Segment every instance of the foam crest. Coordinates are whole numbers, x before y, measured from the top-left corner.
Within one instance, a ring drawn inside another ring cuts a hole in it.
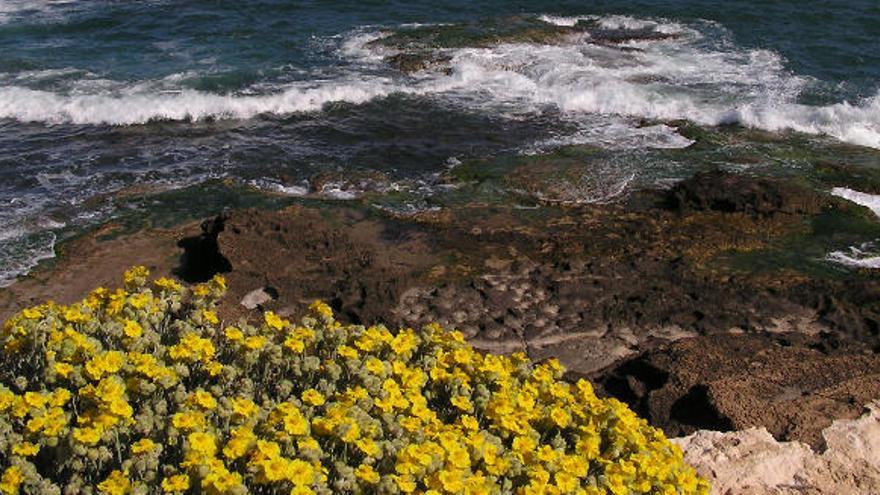
[[[279,93],[264,95],[220,95],[185,89],[174,93],[135,93],[118,95],[96,94],[64,95],[16,86],[0,88],[0,118],[10,118],[25,122],[122,125],[129,124],[141,124],[157,120],[202,120],[210,118],[244,119],[263,114],[285,114],[320,110],[328,102],[346,102],[359,104],[390,93],[396,88],[384,78],[357,82],[331,82],[311,87],[293,86]]]
[[[638,19],[630,16],[618,15],[596,16],[597,15],[569,16],[540,15],[538,19],[549,24],[566,27],[572,27],[583,21],[597,22],[602,28],[614,30],[653,30],[660,33],[667,34],[678,34],[688,30],[681,24],[664,20],[646,19]]]
[[[779,55],[769,50],[713,50],[689,43],[643,43],[643,49],[635,52],[586,43],[559,46],[505,45],[484,49],[458,50],[453,57],[453,77],[461,85],[491,96],[479,104],[485,106],[557,107],[574,120],[584,119],[584,115],[595,114],[667,121],[683,119],[704,125],[735,124],[772,131],[794,131],[831,136],[849,143],[880,148],[880,95],[855,104],[846,102],[825,106],[810,106],[797,103],[799,94],[815,82],[787,72]]]

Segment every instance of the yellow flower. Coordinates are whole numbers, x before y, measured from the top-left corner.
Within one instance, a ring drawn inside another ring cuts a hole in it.
[[[326,304],[321,301],[315,301],[310,305],[309,309],[313,312],[323,317],[328,319],[333,317],[333,312],[331,308]]]
[[[67,363],[54,363],[53,368],[54,372],[64,378],[67,378],[73,372],[74,368],[73,366]]]
[[[114,470],[106,479],[97,485],[97,487],[100,493],[111,495],[124,495],[130,492],[131,488],[131,484],[126,474],[119,470]]]
[[[224,332],[225,338],[231,342],[238,342],[244,339],[244,333],[239,329],[235,327],[227,327]]]
[[[554,407],[550,413],[550,417],[555,424],[560,428],[564,428],[568,426],[571,420],[571,415],[563,409],[559,407]]]
[[[285,320],[278,316],[272,311],[267,311],[264,315],[265,322],[268,327],[277,330],[282,330],[286,328],[290,325],[289,321]]]
[[[216,452],[216,444],[214,436],[208,433],[200,432],[189,433],[187,438],[190,450],[204,456],[208,457],[213,456]]]
[[[177,474],[164,479],[163,479],[161,484],[163,491],[167,493],[178,492],[183,492],[189,489],[190,481],[189,476],[185,474]]]
[[[12,453],[24,457],[28,457],[36,455],[40,449],[40,445],[27,442],[23,442],[12,447]]]
[[[217,325],[220,321],[216,313],[216,312],[208,310],[203,310],[202,313],[203,319],[208,323],[212,325]]]
[[[316,390],[311,388],[304,391],[301,397],[304,402],[310,405],[315,406],[319,406],[324,404],[326,400],[323,394]]]
[[[153,285],[162,291],[171,292],[179,292],[182,288],[181,284],[174,280],[166,277],[162,277],[155,280]]]
[[[200,389],[194,393],[190,395],[190,402],[204,409],[209,410],[214,410],[217,406],[217,402],[211,393]]]
[[[234,429],[230,439],[227,443],[223,450],[223,454],[229,459],[237,459],[245,455],[251,447],[257,440],[256,436],[250,428],[242,427]]]
[[[34,307],[28,308],[22,310],[21,314],[24,318],[29,319],[37,320],[43,317],[43,311],[38,307]]]
[[[394,477],[395,482],[400,490],[401,491],[408,494],[414,492],[418,486],[412,476],[408,475],[399,475]]]
[[[355,474],[357,478],[366,482],[370,484],[375,484],[379,482],[380,478],[379,474],[374,470],[372,466],[364,464],[362,464],[355,470]]]
[[[283,346],[287,349],[295,353],[302,353],[305,349],[305,344],[299,339],[295,337],[289,337],[284,340]]]
[[[356,446],[363,452],[369,456],[376,456],[381,450],[374,440],[369,438],[362,438],[355,442]]]
[[[212,361],[205,364],[205,368],[210,376],[217,376],[223,371],[223,366],[220,362]]]
[[[443,470],[438,473],[438,478],[444,490],[451,493],[457,493],[463,490],[463,481],[461,472],[454,470]]]
[[[103,433],[101,429],[93,427],[87,427],[85,428],[74,428],[73,433],[73,438],[78,442],[89,446],[97,444],[100,440]]]
[[[365,362],[365,368],[371,373],[378,376],[384,376],[385,372],[385,363],[382,361],[374,357],[369,357]]]
[[[206,420],[204,416],[201,412],[193,411],[177,413],[172,416],[172,425],[176,428],[186,431],[200,430],[206,427]]]
[[[142,327],[136,322],[132,320],[126,320],[123,331],[126,336],[134,339],[139,338],[142,334]]]
[[[355,349],[346,345],[342,345],[337,348],[337,353],[342,357],[348,359],[356,359],[358,356],[358,351]]]
[[[299,459],[293,459],[288,465],[286,471],[287,479],[297,486],[303,486],[312,484],[314,482],[315,472],[312,465]]]
[[[244,344],[245,347],[250,350],[258,350],[263,347],[267,339],[263,336],[250,336],[245,339]]]
[[[155,443],[150,439],[144,438],[131,445],[131,451],[134,455],[152,452],[155,448]]]
[[[215,274],[211,279],[211,283],[221,290],[224,291],[227,289],[226,279],[220,274]]]
[[[44,407],[47,401],[46,397],[39,393],[31,392],[26,392],[24,395],[24,400],[26,404],[30,407],[39,409]]]
[[[132,295],[128,298],[128,302],[133,308],[138,309],[142,309],[146,307],[152,300],[151,294],[146,293],[139,293]]]
[[[2,477],[0,477],[0,491],[5,495],[12,495],[17,494],[20,486],[24,479],[24,475],[20,467],[16,466],[9,466],[3,473]]]
[[[123,281],[127,288],[136,288],[142,286],[145,282],[150,273],[146,267],[142,266],[135,266],[124,272],[123,277]]]
[[[243,418],[250,418],[254,416],[258,413],[259,409],[253,401],[247,398],[235,398],[230,402],[232,403],[233,413]]]
[[[450,401],[452,405],[463,411],[468,412],[473,412],[473,406],[469,398],[465,396],[455,396]]]
[[[60,407],[66,404],[71,398],[71,394],[68,390],[63,388],[59,388],[54,391],[48,401],[49,405],[56,407]]]

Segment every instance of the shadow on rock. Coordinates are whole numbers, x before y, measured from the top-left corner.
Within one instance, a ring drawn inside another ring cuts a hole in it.
[[[228,273],[233,269],[230,261],[219,251],[218,236],[224,230],[227,217],[224,213],[212,219],[205,220],[201,225],[202,234],[184,238],[177,243],[184,251],[180,258],[180,265],[174,269],[173,273],[188,283],[194,283],[205,282],[218,273]]]

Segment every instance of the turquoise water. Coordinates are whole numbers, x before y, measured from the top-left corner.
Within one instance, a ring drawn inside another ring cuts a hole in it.
[[[750,1],[440,2],[143,1],[139,2],[0,0],[0,284],[9,282],[52,253],[59,231],[96,224],[119,215],[112,195],[131,186],[181,187],[219,178],[286,194],[351,198],[366,190],[430,193],[441,185],[442,172],[464,159],[494,155],[537,153],[568,145],[591,145],[609,150],[616,158],[594,172],[607,190],[623,191],[638,184],[680,177],[687,164],[656,151],[683,148],[692,142],[666,122],[684,119],[705,127],[732,124],[779,133],[794,131],[820,139],[880,149],[880,5],[873,1],[827,2]],[[636,39],[620,44],[598,43],[596,36],[576,36],[545,44],[511,42],[477,47],[434,48],[449,60],[447,70],[403,74],[384,60],[394,51],[372,43],[386,35],[465,22],[473,31],[498,29],[522,19],[547,27],[593,22],[598,33],[654,33],[658,39]]]

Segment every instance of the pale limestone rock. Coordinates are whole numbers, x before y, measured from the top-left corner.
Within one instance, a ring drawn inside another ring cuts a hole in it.
[[[241,301],[241,305],[250,310],[254,309],[263,304],[265,304],[273,299],[271,295],[262,288],[254,290],[245,295]]]
[[[712,483],[712,493],[720,495],[806,494],[865,495],[880,494],[880,400],[867,405],[868,412],[854,420],[837,420],[822,432],[828,448],[823,452],[814,452],[808,445],[798,442],[777,442],[763,427],[727,433],[702,430],[689,436],[671,440],[683,449],[685,460]]]

